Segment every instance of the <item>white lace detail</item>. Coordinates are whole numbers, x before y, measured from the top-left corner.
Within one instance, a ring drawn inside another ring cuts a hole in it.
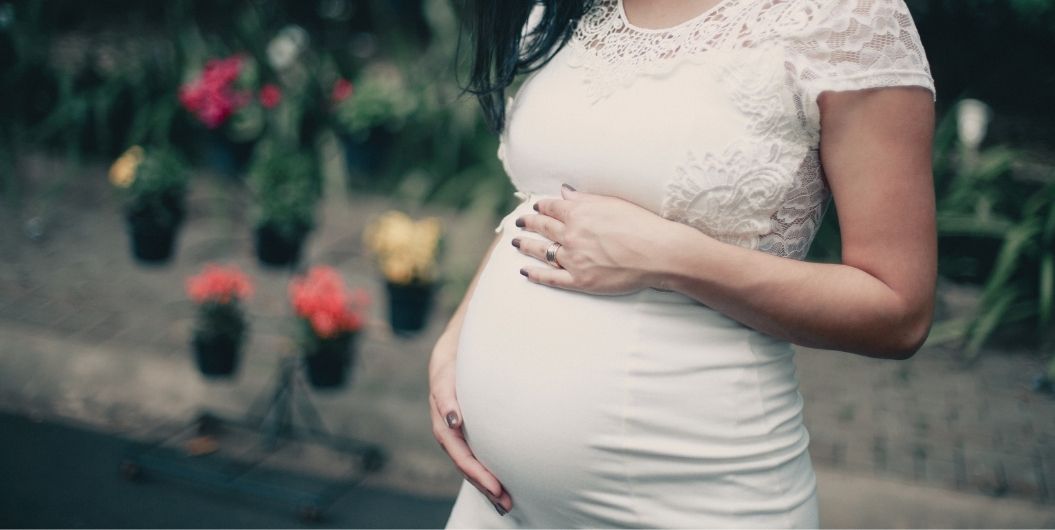
[[[928,61],[917,30],[904,0],[800,0],[802,7],[788,12],[779,23],[787,35],[789,73],[794,76],[800,88],[807,120],[813,124],[819,119],[816,97],[825,90],[851,90],[882,87],[911,85],[925,87],[936,101],[936,92]]]
[[[618,88],[628,86],[640,75],[663,76],[685,61],[705,60],[702,51],[727,48],[738,45],[751,46],[756,36],[732,30],[751,19],[774,18],[777,9],[785,4],[785,0],[723,0],[704,16],[666,31],[640,31],[625,24],[621,15],[618,0],[601,0],[580,20],[570,43],[569,65],[586,70],[584,81],[594,102],[605,98]]]
[[[927,60],[904,0],[725,0],[699,19],[670,29],[644,31],[625,25],[617,0],[601,0],[580,20],[570,47],[567,64],[582,71],[582,80],[594,105],[642,76],[664,76],[685,63],[716,67],[726,94],[747,119],[748,135],[731,139],[722,149],[690,147],[666,184],[660,215],[695,227],[721,241],[796,259],[804,258],[824,214],[830,195],[819,159],[819,113],[815,100],[822,91],[905,85],[923,86],[935,94]],[[745,54],[723,64],[726,55],[715,51],[739,50]],[[778,57],[776,65],[763,57]]]

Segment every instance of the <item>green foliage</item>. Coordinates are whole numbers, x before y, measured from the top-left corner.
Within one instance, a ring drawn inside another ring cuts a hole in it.
[[[969,360],[976,358],[987,344],[1004,330],[1017,339],[1026,339],[1041,347],[1049,347],[1053,338],[1051,329],[1055,291],[1055,168],[1038,163],[1031,176],[1026,174],[1030,153],[998,144],[973,153],[958,143],[955,136],[955,113],[949,112],[936,131],[934,160],[935,183],[938,194],[939,271],[948,278],[982,284],[982,292],[977,310],[962,321],[943,323],[940,340],[963,339],[964,356]]]
[[[245,335],[248,327],[241,305],[236,301],[221,303],[212,301],[204,303],[199,307],[197,323],[195,329],[195,336],[205,341],[220,340],[226,339],[234,343],[240,343]]]
[[[284,146],[278,142],[270,141],[258,145],[250,171],[250,185],[256,205],[255,220],[257,226],[268,225],[288,237],[292,238],[313,229],[315,207],[321,195],[321,186],[318,167],[315,157],[300,150]]]
[[[340,103],[335,110],[336,122],[340,131],[359,139],[364,139],[371,129],[378,127],[385,127],[396,130],[400,129],[418,108],[418,94],[410,90],[405,81],[401,70],[393,64],[378,63],[364,69],[353,83],[354,89],[352,95]]]
[[[164,226],[172,226],[181,223],[184,213],[184,201],[188,180],[186,167],[180,156],[166,148],[147,148],[143,153],[141,162],[135,167],[134,178],[129,186],[122,189],[125,213],[133,220],[148,220],[153,224]]]

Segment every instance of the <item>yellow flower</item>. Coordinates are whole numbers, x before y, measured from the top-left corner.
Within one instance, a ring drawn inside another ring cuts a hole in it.
[[[390,282],[403,284],[415,281],[431,281],[436,277],[438,243],[441,235],[441,226],[439,218],[433,217],[415,221],[402,212],[392,210],[384,213],[364,230],[364,242],[367,249],[376,254],[383,273]]]
[[[382,269],[385,276],[390,282],[403,284],[410,282],[414,276],[413,263],[401,256],[393,256],[388,259],[383,260],[382,265]]]
[[[142,162],[144,155],[143,149],[139,146],[132,146],[117,159],[112,165],[109,171],[109,180],[114,186],[122,188],[128,188],[134,182],[137,167]]]

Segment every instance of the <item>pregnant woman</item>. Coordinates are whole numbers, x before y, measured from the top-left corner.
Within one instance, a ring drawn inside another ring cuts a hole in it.
[[[934,121],[934,84],[916,28],[903,0],[545,0],[468,1],[474,48],[471,87],[501,139],[498,155],[522,202],[495,228],[498,235],[430,359],[430,404],[434,435],[465,477],[447,527],[817,527],[816,489],[791,344],[901,360],[917,352],[931,325],[936,274],[936,232],[930,155]],[[841,264],[803,261],[831,198],[837,204],[842,240]],[[516,74],[526,74],[514,97],[504,95]]]

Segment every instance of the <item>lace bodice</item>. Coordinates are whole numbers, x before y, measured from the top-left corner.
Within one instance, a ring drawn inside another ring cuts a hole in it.
[[[796,259],[804,258],[831,197],[819,158],[820,120],[816,97],[822,92],[914,84],[936,93],[926,57],[905,0],[723,0],[705,12],[670,29],[637,28],[627,19],[621,0],[598,0],[578,23],[571,41],[545,66],[531,75],[507,102],[507,123],[497,153],[519,193],[556,193],[562,181],[584,191],[618,196],[639,204],[669,219],[686,223],[721,241]],[[539,5],[525,28],[525,35],[542,13]]]

